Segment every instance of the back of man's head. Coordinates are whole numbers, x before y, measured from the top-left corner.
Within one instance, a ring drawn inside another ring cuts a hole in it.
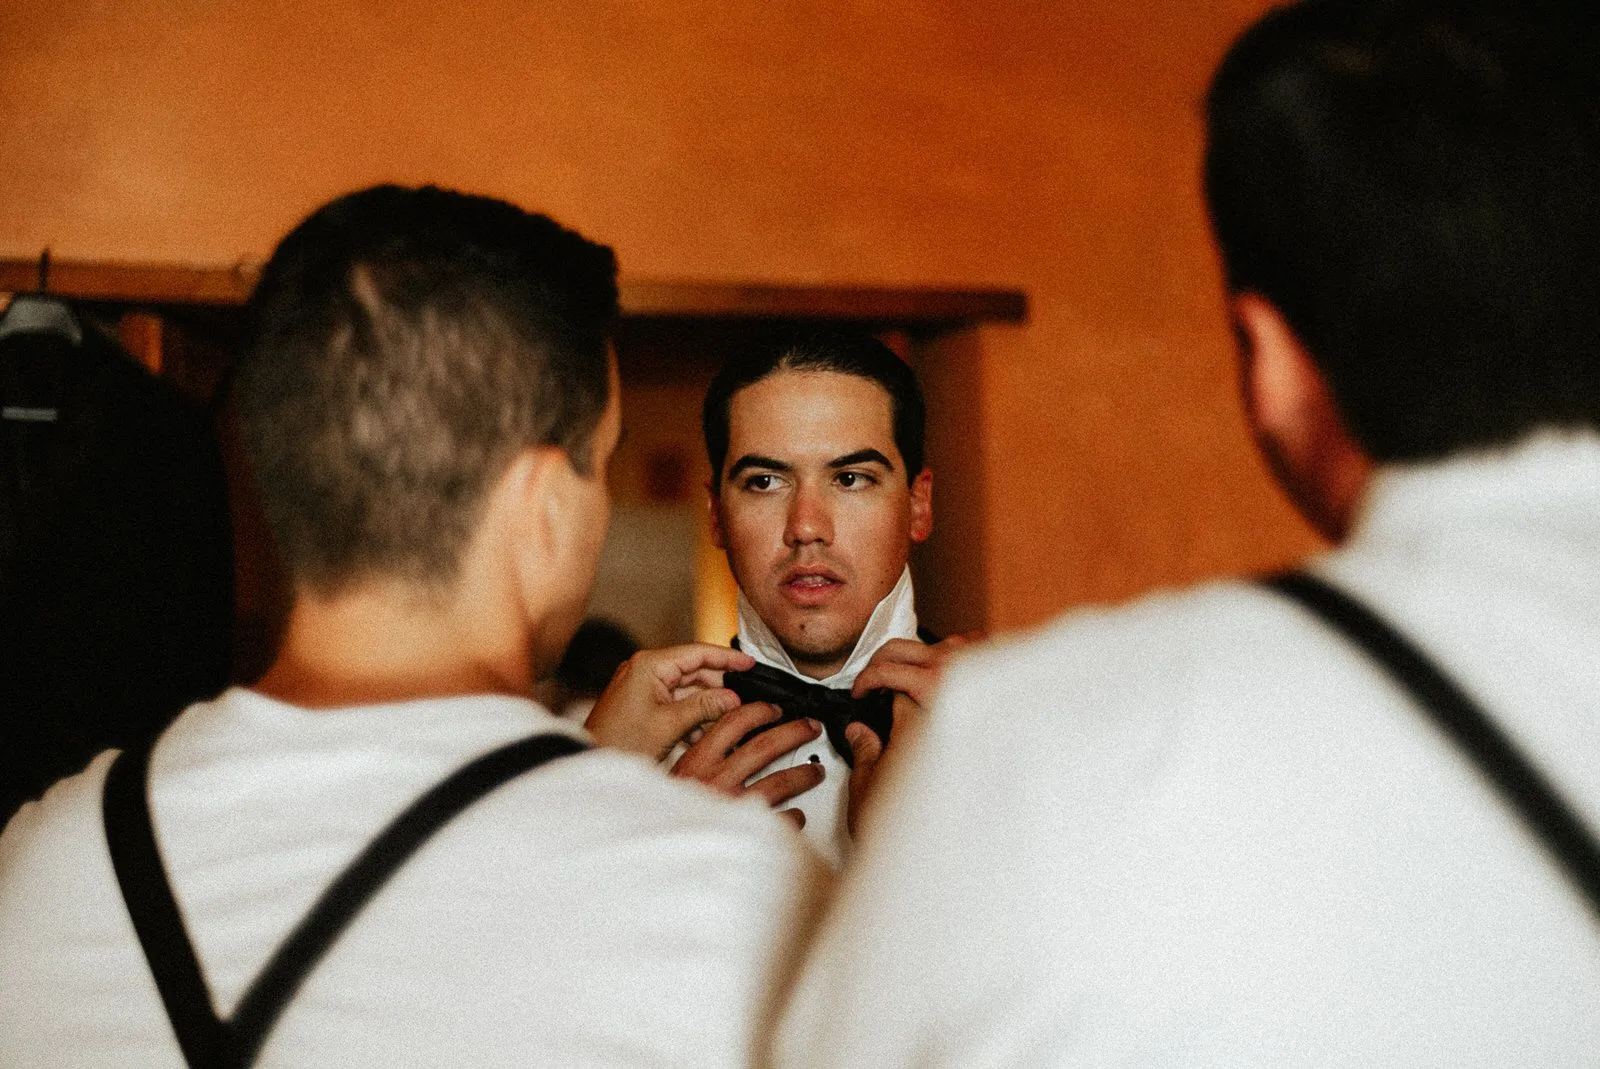
[[[344,196],[313,213],[278,245],[252,298],[252,335],[238,373],[237,396],[243,436],[274,539],[295,583],[323,595],[381,576],[439,588],[451,583],[491,483],[520,450],[541,444],[563,447],[579,473],[587,473],[593,431],[608,399],[608,338],[618,313],[614,254],[551,221],[503,202],[434,188],[382,186]]]
[[[781,371],[834,372],[874,381],[889,397],[894,440],[904,462],[907,483],[912,482],[925,466],[925,400],[914,371],[883,343],[866,332],[843,329],[818,329],[790,334],[758,345],[726,362],[710,384],[702,409],[702,427],[712,473],[713,493],[718,489],[729,446],[731,400],[739,391]]]
[[[1377,461],[1422,459],[1511,442],[1539,426],[1600,427],[1600,34],[1589,4],[1517,0],[1451,3],[1440,0],[1311,0],[1270,14],[1235,43],[1210,89],[1206,191],[1231,290],[1260,293],[1280,310],[1318,364],[1355,439]]]

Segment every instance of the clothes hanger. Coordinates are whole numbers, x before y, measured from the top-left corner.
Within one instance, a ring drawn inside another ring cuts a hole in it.
[[[81,346],[84,334],[82,324],[66,301],[49,293],[50,254],[48,248],[41,252],[37,292],[16,294],[0,317],[0,341],[13,336],[32,335],[52,336],[64,340],[74,348]],[[20,353],[5,363],[4,400],[0,405],[0,423],[56,423],[59,417],[60,372],[45,370],[52,366],[59,369],[61,358],[59,354],[42,365]]]
[[[71,307],[64,300],[49,293],[50,252],[47,247],[41,254],[39,264],[38,291],[16,294],[0,318],[0,338],[24,332],[53,334],[66,338],[73,346],[82,345],[83,329]]]

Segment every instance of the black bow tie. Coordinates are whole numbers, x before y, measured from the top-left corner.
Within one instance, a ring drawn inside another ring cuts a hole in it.
[[[744,703],[759,701],[777,705],[783,713],[779,720],[750,732],[740,741],[741,745],[757,734],[783,723],[800,719],[815,719],[822,724],[835,751],[853,768],[853,750],[845,735],[845,729],[851,723],[862,722],[875,732],[886,747],[892,730],[894,692],[886,689],[873,690],[857,700],[848,689],[837,689],[806,681],[785,671],[758,663],[749,671],[724,673],[724,685],[735,692]]]

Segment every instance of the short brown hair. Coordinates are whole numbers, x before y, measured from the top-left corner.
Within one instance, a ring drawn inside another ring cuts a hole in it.
[[[381,186],[343,196],[313,213],[278,245],[251,299],[252,333],[235,383],[242,434],[276,544],[295,582],[326,594],[379,575],[439,586],[453,581],[463,548],[477,524],[487,489],[518,451],[532,445],[559,445],[585,475],[591,462],[590,438],[608,399],[608,340],[618,315],[615,255],[551,220],[504,202],[435,188]]]

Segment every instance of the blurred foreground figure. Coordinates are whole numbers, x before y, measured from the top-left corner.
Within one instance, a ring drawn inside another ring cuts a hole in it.
[[[394,1065],[741,1065],[818,865],[786,824],[759,804],[738,805],[666,777],[646,758],[588,747],[584,732],[523,697],[559,655],[582,616],[608,517],[605,470],[620,430],[618,391],[607,338],[618,309],[612,251],[505,203],[432,189],[382,187],[344,197],[316,212],[279,245],[253,298],[254,336],[237,381],[243,433],[276,542],[296,584],[284,648],[261,682],[187,709],[149,750],[108,753],[21,810],[0,838],[0,1064],[97,1066]],[[748,659],[708,647],[634,665],[659,690],[611,695],[612,722],[646,724],[694,689],[684,677],[748,665]]]
[[[1073,613],[1038,635],[956,662],[909,759],[890,784],[780,1032],[780,1065],[1574,1066],[1600,1064],[1600,910],[1551,849],[1472,758],[1365,650],[1301,604],[1266,585],[1224,581],[1115,610]],[[1591,831],[1600,823],[1600,37],[1579,4],[1338,1],[1301,4],[1269,15],[1233,47],[1210,91],[1206,186],[1241,344],[1245,405],[1262,450],[1304,514],[1339,545],[1307,570],[1374,609],[1457,682]]]

